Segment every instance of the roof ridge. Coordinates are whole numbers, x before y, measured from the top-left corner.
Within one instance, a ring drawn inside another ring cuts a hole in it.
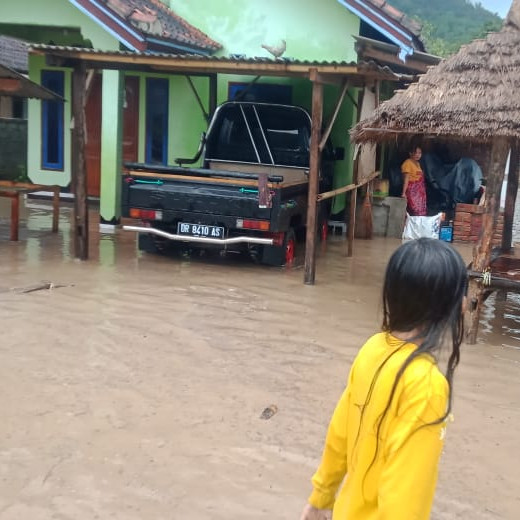
[[[216,50],[222,48],[222,45],[218,42],[214,40],[205,33],[190,23],[182,17],[176,13],[173,9],[164,4],[159,0],[148,0],[153,4],[160,9],[166,14],[175,18],[184,28],[189,30],[208,40],[208,44]]]

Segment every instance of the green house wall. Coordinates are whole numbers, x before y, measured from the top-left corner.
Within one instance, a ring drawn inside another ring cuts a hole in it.
[[[239,4],[231,0],[212,2],[205,0],[175,0],[171,5],[174,11],[224,46],[217,55],[241,54],[250,57],[260,56],[269,57],[268,52],[260,47],[262,43],[275,44],[284,38],[287,42],[285,57],[305,60],[328,61],[356,61],[353,36],[359,32],[359,19],[334,0],[286,0],[282,2],[275,0],[244,0]],[[193,157],[198,146],[201,132],[207,129],[207,122],[186,78],[181,75],[131,73],[140,77],[140,102],[138,160],[145,161],[146,77],[164,77],[169,79],[168,164],[174,164],[175,157]],[[120,215],[120,185],[122,116],[124,72],[104,71],[102,84],[101,187],[100,213],[103,220],[108,222],[117,221]],[[63,26],[80,29],[82,38],[91,42],[94,48],[105,50],[116,50],[121,47],[117,39],[66,0],[20,0],[2,5],[2,24],[9,24],[11,29],[17,25]],[[65,96],[64,167],[62,171],[42,169],[41,154],[41,101],[30,99],[28,107],[28,175],[34,183],[69,185],[71,177],[70,130],[71,112],[71,69],[65,69]],[[345,100],[331,135],[334,145],[346,148],[345,159],[336,165],[335,185],[340,186],[349,182],[352,174],[351,150],[347,133],[356,118],[352,103]],[[292,85],[293,103],[310,109],[311,85],[309,81],[264,77],[259,82]],[[227,101],[229,82],[251,82],[252,76],[218,75],[218,103]],[[50,69],[42,56],[30,56],[29,77],[40,83],[42,69]],[[207,78],[193,76],[192,80],[207,112],[208,106],[209,83]],[[339,90],[334,87],[325,87],[324,122],[332,113]],[[334,211],[339,211],[344,205],[344,197],[335,199]],[[46,33],[42,31],[42,38],[47,38]]]

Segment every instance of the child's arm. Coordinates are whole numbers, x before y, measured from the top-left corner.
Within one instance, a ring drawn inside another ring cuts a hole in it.
[[[347,471],[348,466],[347,461],[347,434],[348,412],[350,397],[350,383],[343,393],[337,405],[329,426],[321,463],[318,469],[312,479],[314,489],[309,499],[309,503],[314,507],[318,509],[332,509],[335,499],[335,495]]]
[[[435,370],[421,376],[410,384],[407,383],[399,400],[399,409],[397,417],[393,418],[389,435],[385,443],[385,461],[381,476],[378,496],[379,512],[378,520],[429,520],[437,477],[438,464],[443,444],[445,423],[428,426],[423,425],[436,421],[445,414],[448,397],[447,383],[443,375]]]

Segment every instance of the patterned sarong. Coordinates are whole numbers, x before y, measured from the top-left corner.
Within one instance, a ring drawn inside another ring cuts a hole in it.
[[[427,216],[426,193],[424,178],[421,178],[420,180],[412,182],[412,181],[409,182],[406,191],[407,207],[408,214],[414,216]]]

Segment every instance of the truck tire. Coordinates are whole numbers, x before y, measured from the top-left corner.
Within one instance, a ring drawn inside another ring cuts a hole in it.
[[[280,266],[288,265],[293,263],[295,258],[296,240],[294,229],[290,228],[285,234],[284,241],[282,246],[264,246],[262,253],[262,263],[267,265]]]

